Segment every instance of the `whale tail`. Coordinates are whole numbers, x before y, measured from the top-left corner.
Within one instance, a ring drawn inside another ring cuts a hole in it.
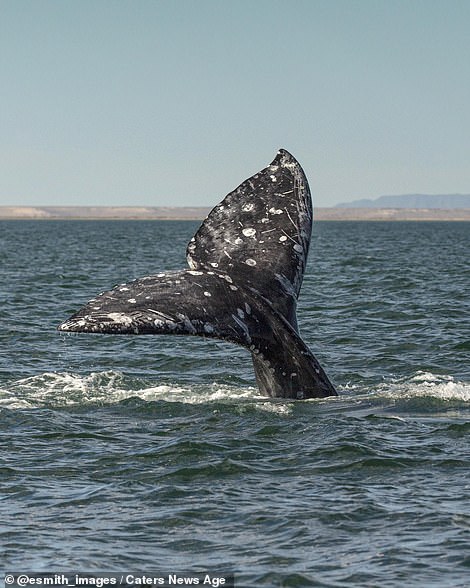
[[[271,164],[244,182],[212,210],[187,246],[187,258],[190,269],[148,276],[119,286],[98,296],[58,327],[59,331],[132,334],[186,334],[223,339],[243,346],[251,352],[258,385],[262,393],[275,397],[306,398],[336,395],[336,391],[323,370],[298,333],[296,306],[306,264],[312,225],[312,204],[307,180],[299,163],[286,150],[280,150]]]

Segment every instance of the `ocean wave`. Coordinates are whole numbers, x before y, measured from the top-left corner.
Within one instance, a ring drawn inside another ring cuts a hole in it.
[[[146,402],[162,401],[195,404],[248,400],[265,400],[254,387],[240,388],[233,386],[213,384],[206,385],[183,386],[178,384],[164,383],[155,385],[140,379],[128,376],[116,371],[107,371],[103,372],[95,372],[85,375],[49,372],[17,380],[0,389],[0,408],[19,409],[41,407],[58,407],[93,404],[114,404],[134,398]]]
[[[456,381],[452,376],[435,374],[428,372],[419,371],[410,378],[404,378],[393,380],[389,383],[384,383],[378,388],[378,392],[393,398],[433,398],[444,401],[453,401],[470,402],[470,383]]]
[[[351,395],[357,399],[366,398],[370,399],[373,398],[394,399],[433,398],[444,401],[453,401],[470,402],[470,383],[466,382],[456,381],[454,377],[450,375],[434,374],[430,372],[419,371],[412,376],[397,378],[392,378],[388,381],[383,382],[369,390],[365,390],[364,387],[358,384],[349,384],[340,388],[340,392],[351,398]]]
[[[284,415],[291,415],[294,403],[288,400],[271,399],[261,396],[256,388],[214,384],[183,385],[171,383],[162,383],[158,384],[123,374],[117,371],[103,371],[83,375],[71,373],[48,372],[11,382],[0,389],[0,409],[57,408],[61,407],[116,404],[134,399],[145,403],[164,401],[169,403],[198,404],[211,404],[222,403],[248,405],[254,405],[257,410]],[[470,402],[470,383],[456,381],[451,375],[438,375],[427,372],[418,372],[410,377],[394,379],[367,390],[357,385],[343,387],[338,398],[305,401],[324,405],[333,403],[337,406],[352,399],[356,402],[383,401],[407,401],[419,399],[434,399],[441,402],[454,401],[465,403]]]

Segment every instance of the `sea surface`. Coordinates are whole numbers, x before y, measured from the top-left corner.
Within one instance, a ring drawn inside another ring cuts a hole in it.
[[[339,398],[291,402],[262,398],[255,385],[250,356],[245,350],[225,343],[192,337],[84,335],[58,334],[56,326],[95,294],[123,281],[185,265],[185,247],[199,223],[171,221],[2,221],[0,229],[0,571],[130,571],[142,573],[234,573],[238,587],[470,587],[470,223],[420,222],[316,222],[298,311],[301,333],[339,390]]]

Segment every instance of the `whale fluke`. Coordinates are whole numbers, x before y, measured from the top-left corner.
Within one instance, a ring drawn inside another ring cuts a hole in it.
[[[305,269],[312,227],[312,204],[307,180],[299,163],[286,150],[280,150],[271,164],[244,182],[211,211],[187,246],[187,258],[190,269],[162,273],[138,279],[99,295],[58,327],[59,331],[98,333],[135,334],[185,334],[222,339],[243,346],[251,352],[258,385],[262,393],[274,397],[301,399],[336,395],[336,391],[324,371],[299,335],[296,314],[296,305]]]

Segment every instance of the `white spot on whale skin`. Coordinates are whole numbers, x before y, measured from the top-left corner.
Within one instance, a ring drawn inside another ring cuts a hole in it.
[[[277,179],[275,175],[271,175],[270,178],[272,181],[273,182],[277,182]]]
[[[136,304],[136,299],[132,298],[127,300],[129,301],[128,302],[132,304]]]
[[[133,321],[130,317],[122,313],[118,313],[114,312],[116,313],[110,313],[107,315],[109,319],[115,323],[117,323],[124,326],[129,326],[131,325]]]
[[[218,263],[214,262],[210,262],[210,265],[215,268],[219,267],[218,266]]]
[[[279,209],[276,209],[273,207],[269,209],[269,212],[276,215],[283,214],[283,210]]]
[[[192,259],[190,255],[193,250],[194,252],[194,249],[192,249],[187,256],[187,260],[189,265],[191,269],[196,269],[198,266],[198,264]]]
[[[295,244],[293,248],[294,248],[295,251],[299,252],[303,252],[303,249],[301,245],[299,244]]]
[[[209,297],[211,297],[211,293],[207,291],[204,291],[204,296]]]
[[[240,318],[245,318],[245,314],[243,310],[239,308],[237,308],[237,312]]]
[[[244,242],[242,238],[238,237],[234,240],[234,244],[239,245],[243,244]]]
[[[287,236],[283,235],[280,238],[279,236],[279,241],[281,242],[285,242],[287,240]]]
[[[234,290],[232,291],[237,291],[238,289],[238,287],[232,284],[230,285],[230,289]]]
[[[209,323],[205,323],[204,326],[204,331],[207,333],[213,333],[214,331],[214,326]]]
[[[247,314],[251,314],[251,308],[249,304],[245,302],[245,310]]]
[[[254,266],[256,265],[256,261],[254,259],[248,258],[249,259],[245,260],[246,265],[250,266]]]
[[[254,237],[256,233],[256,229],[252,228],[246,228],[242,230],[243,235],[247,237]]]
[[[243,205],[242,210],[246,212],[252,211],[254,209],[254,205],[253,203],[250,203]]]
[[[120,290],[118,291],[122,292],[129,291],[129,288],[125,287],[122,287],[118,289]]]
[[[269,222],[269,218],[265,217],[264,216],[261,220],[262,223],[267,223]]]
[[[198,276],[203,275],[203,272],[191,270],[188,270],[188,273],[192,275],[196,275]]]

